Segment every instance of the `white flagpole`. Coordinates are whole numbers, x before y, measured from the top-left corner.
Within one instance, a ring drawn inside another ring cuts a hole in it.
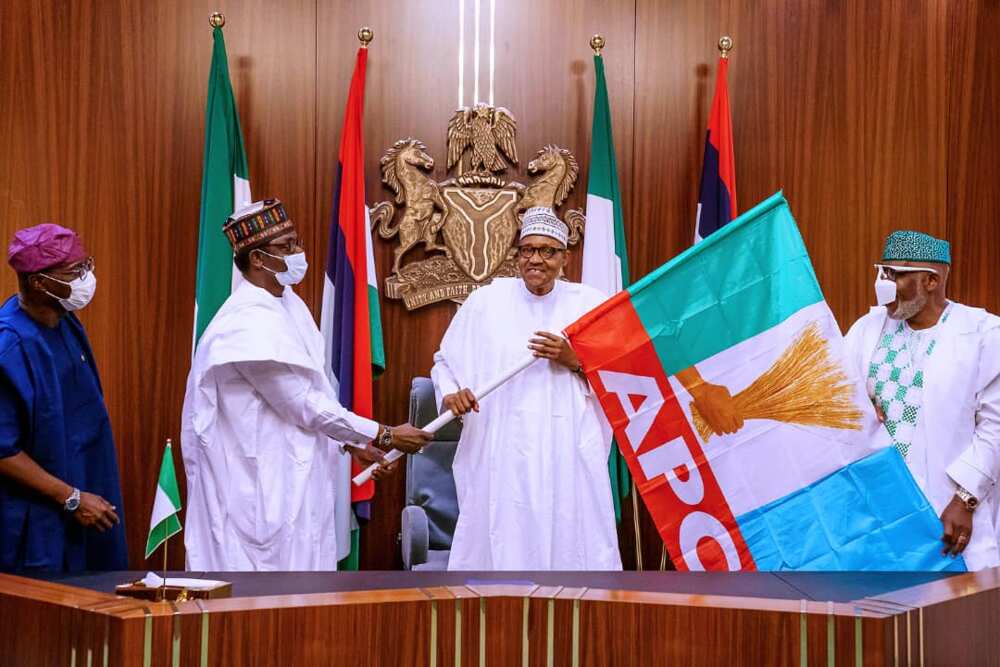
[[[524,358],[515,365],[473,392],[477,401],[481,401],[496,389],[532,364],[537,358],[532,355]],[[392,449],[385,457],[383,463],[376,463],[371,465],[352,479],[355,485],[359,486],[368,481],[375,470],[381,465],[387,465],[401,458],[405,454],[398,450]],[[457,417],[453,412],[449,411],[437,417],[421,429],[427,432],[434,433]]]

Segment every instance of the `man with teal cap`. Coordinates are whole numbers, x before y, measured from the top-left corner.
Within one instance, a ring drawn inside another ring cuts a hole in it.
[[[876,306],[852,326],[845,340],[847,352],[867,379],[868,392],[879,415],[919,486],[942,518],[944,552],[955,556],[962,554],[970,570],[1000,565],[993,504],[998,500],[994,487],[1000,468],[1000,317],[947,299],[946,290],[951,264],[950,243],[917,231],[896,231],[888,236],[880,263],[875,264]]]

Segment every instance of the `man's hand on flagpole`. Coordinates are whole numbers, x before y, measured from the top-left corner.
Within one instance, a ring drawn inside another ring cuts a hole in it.
[[[374,463],[380,464],[378,468],[372,473],[372,478],[377,481],[391,474],[397,469],[398,463],[385,464],[385,453],[373,445],[369,444],[362,446],[354,446],[349,449],[355,462],[362,467],[366,467]]]
[[[432,438],[433,434],[419,429],[408,423],[404,423],[390,428],[391,437],[387,443],[386,449],[394,448],[408,454],[418,453]]]
[[[529,340],[528,348],[532,351],[535,357],[546,358],[567,368],[572,371],[577,371],[580,366],[579,360],[574,350],[566,339],[553,333],[542,331],[535,331],[536,337]]]
[[[480,399],[484,398],[497,388],[528,367],[535,363],[536,359],[535,355],[527,355],[514,365],[477,388],[473,395],[477,395]],[[407,423],[392,430],[394,434],[397,429],[405,428],[418,435],[423,444],[432,437],[433,433],[457,417],[452,413],[446,411],[426,425],[426,431],[418,429]],[[353,484],[358,485],[366,483],[375,469],[374,464],[351,479]],[[386,456],[387,460],[395,461],[402,457],[402,449],[397,447]],[[383,434],[381,426],[379,436]]]
[[[464,388],[459,391],[454,393],[445,395],[442,399],[442,404],[445,409],[449,410],[457,416],[461,416],[471,411],[479,412],[479,404],[475,396],[469,388]]]

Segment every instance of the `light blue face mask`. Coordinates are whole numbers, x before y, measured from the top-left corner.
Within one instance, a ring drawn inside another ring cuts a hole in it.
[[[277,281],[284,286],[289,286],[299,284],[304,278],[308,268],[308,264],[305,253],[301,252],[281,257],[273,255],[262,250],[259,251],[263,254],[284,261],[287,270],[280,272],[274,271],[265,267],[265,269],[274,273]]]

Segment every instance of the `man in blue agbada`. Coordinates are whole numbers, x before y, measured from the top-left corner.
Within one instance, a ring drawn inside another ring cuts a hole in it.
[[[8,262],[17,273],[19,292],[0,307],[0,571],[68,571],[124,569],[127,563],[119,474],[111,428],[95,363],[84,329],[73,312],[89,304],[96,287],[92,261],[77,235],[71,230],[49,223],[17,231],[8,249]]]

